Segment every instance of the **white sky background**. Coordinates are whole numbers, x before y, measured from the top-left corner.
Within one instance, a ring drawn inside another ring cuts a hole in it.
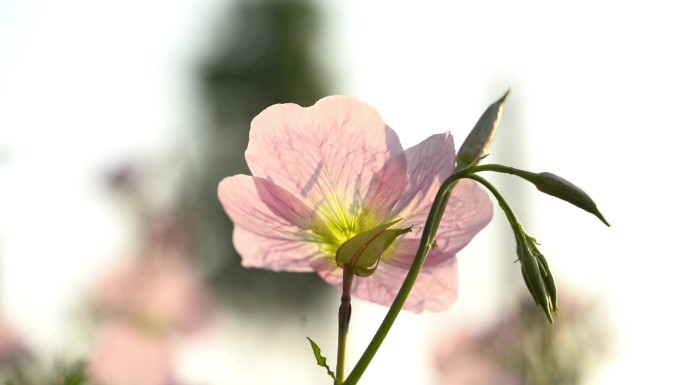
[[[528,230],[543,243],[542,248],[557,275],[585,293],[604,296],[620,341],[613,363],[597,376],[595,384],[658,383],[680,378],[678,349],[684,341],[684,318],[676,310],[682,289],[680,272],[684,266],[679,240],[683,211],[677,171],[684,83],[681,37],[684,33],[682,13],[668,2],[628,3],[573,2],[561,5],[530,2],[482,1],[458,4],[443,2],[376,2],[360,1],[319,2],[334,5],[324,11],[329,29],[322,37],[322,62],[342,77],[336,79],[336,91],[357,96],[377,108],[409,147],[430,134],[451,130],[457,140],[464,137],[482,111],[509,87],[513,89],[491,160],[537,171],[552,171],[575,182],[591,194],[613,226],[609,230],[589,214],[535,193],[520,214]],[[118,159],[163,153],[196,118],[190,72],[212,36],[208,29],[223,10],[219,0],[138,1],[0,1],[0,149],[3,153],[0,175],[0,308],[36,345],[56,352],[71,339],[69,311],[100,268],[130,235],[116,210],[105,202],[97,184],[98,173]],[[506,297],[483,276],[491,267],[510,266],[498,262],[500,237],[505,226],[498,211],[496,221],[460,256],[461,298],[451,313],[402,317],[362,383],[390,382],[386,376],[389,367],[403,383],[429,384],[422,370],[429,362],[427,344],[436,338],[436,327],[478,321],[495,310],[487,304],[506,304]],[[355,358],[372,331],[363,329],[364,322],[379,322],[382,313],[379,307],[361,304],[355,307],[351,359]],[[223,357],[238,356],[249,344],[233,342]],[[501,191],[532,192],[521,184],[504,183]],[[297,367],[295,358],[281,368]],[[324,350],[334,357],[334,345]]]

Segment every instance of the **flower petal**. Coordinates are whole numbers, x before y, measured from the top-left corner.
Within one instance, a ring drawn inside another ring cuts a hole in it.
[[[319,265],[321,260],[330,261],[320,253],[317,245],[307,241],[278,238],[277,236],[265,236],[253,233],[239,226],[235,226],[233,236],[233,242],[237,252],[242,256],[242,267],[261,268],[276,271],[309,272],[314,270],[313,265]]]
[[[278,236],[290,239],[299,239],[295,234],[310,227],[314,223],[316,216],[312,209],[308,207],[293,195],[282,188],[265,179],[241,175],[224,178],[220,183],[218,189],[218,195],[225,211],[234,223],[252,232],[266,236]]]
[[[439,257],[447,261],[436,268],[423,268],[402,309],[418,313],[426,310],[431,311],[445,311],[454,303],[457,297],[457,266],[455,258],[448,259]],[[394,300],[407,274],[408,270],[381,263],[373,275],[364,278],[358,277],[353,281],[352,293],[355,297],[386,306],[390,306]],[[342,277],[340,269],[321,270],[317,269],[321,278],[340,289],[342,285]],[[430,254],[439,254],[441,251],[433,250]],[[325,267],[319,264],[318,268]]]
[[[316,214],[297,198],[280,187],[265,179],[240,175],[224,178],[219,185],[218,192],[219,198],[226,212],[234,223],[233,244],[242,258],[242,265],[246,267],[266,268],[277,271],[283,270],[292,271],[312,271],[310,264],[311,260],[321,256],[316,245],[308,241],[304,230],[310,227],[316,220]]]
[[[407,190],[393,211],[394,215],[404,219],[400,226],[413,226],[413,231],[405,235],[399,242],[398,247],[394,254],[386,258],[383,262],[398,267],[408,269],[414,259],[431,206],[441,185],[455,170],[455,154],[453,138],[449,133],[433,135],[417,145],[406,150],[409,178]],[[453,190],[436,236],[436,244],[441,253],[431,253],[426,260],[426,266],[436,266],[453,257],[461,249],[467,245],[474,236],[478,232],[490,221],[493,215],[493,207],[487,192],[471,179],[460,180]]]
[[[453,138],[449,132],[433,135],[416,145],[406,150],[408,181],[405,191],[393,211],[396,217],[406,218],[415,212],[421,212],[430,207],[440,186],[455,170],[455,152]]]
[[[368,210],[372,210],[374,215],[382,222],[389,220],[389,214],[397,202],[404,193],[404,189],[407,183],[407,158],[403,151],[400,154],[396,155],[387,161],[385,165],[373,176],[368,187],[367,192],[363,200],[363,207]]]
[[[447,255],[453,255],[465,247],[479,231],[483,229],[491,220],[493,216],[493,205],[488,193],[472,179],[460,180],[452,192],[446,209],[436,235],[437,248]],[[434,266],[441,263],[440,258],[427,258],[426,267]]]
[[[430,253],[425,262],[425,266],[430,267],[438,266],[454,256],[471,241],[474,236],[491,221],[493,214],[493,205],[486,191],[475,182],[469,179],[459,180],[457,185],[452,191],[447,207],[441,221],[435,238],[436,248],[440,253]],[[418,248],[430,207],[425,205],[420,212],[413,213],[400,225],[404,226],[410,224],[414,226],[412,232],[405,235],[398,241],[397,248],[393,254],[383,258],[382,262],[399,268],[408,269],[412,263]]]
[[[368,105],[350,97],[333,96],[319,100],[313,107],[303,108],[295,104],[278,104],[268,108],[252,120],[249,143],[245,156],[253,175],[267,179],[289,191],[312,207],[325,209],[331,212],[348,212],[358,208],[364,197],[375,201],[378,194],[373,192],[368,198],[369,187],[374,179],[380,187],[376,191],[387,191],[386,177],[377,175],[390,159],[403,156],[403,150],[395,132],[384,124],[378,112]],[[395,175],[397,167],[401,168],[401,160],[396,165],[383,171],[388,175]],[[404,185],[401,181],[391,188],[395,191],[403,191]],[[385,193],[393,198],[392,205],[397,201],[399,194]]]

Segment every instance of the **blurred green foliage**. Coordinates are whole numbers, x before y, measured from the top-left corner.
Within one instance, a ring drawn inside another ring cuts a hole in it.
[[[297,312],[334,291],[314,274],[277,273],[263,270],[242,268],[231,241],[233,227],[217,199],[217,185],[225,176],[249,173],[244,157],[251,119],[270,105],[287,102],[309,107],[328,93],[321,71],[314,60],[315,38],[319,36],[320,18],[315,8],[307,2],[265,1],[241,1],[231,7],[217,35],[217,45],[200,68],[199,77],[202,97],[201,104],[208,118],[206,126],[198,126],[193,138],[199,137],[193,168],[189,171],[182,202],[191,214],[194,251],[210,275],[210,282],[218,297],[224,299],[232,309],[250,313],[254,312],[280,314],[287,310]]]

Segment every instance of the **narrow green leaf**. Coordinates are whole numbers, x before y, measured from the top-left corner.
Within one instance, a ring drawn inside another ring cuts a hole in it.
[[[327,374],[335,381],[336,380],[334,372],[332,371],[331,370],[327,364],[327,358],[321,355],[321,350],[318,346],[311,338],[307,337],[311,345],[312,350],[314,354],[318,365],[325,368],[327,370]]]

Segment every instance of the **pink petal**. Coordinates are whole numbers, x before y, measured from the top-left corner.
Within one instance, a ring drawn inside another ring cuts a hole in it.
[[[408,269],[414,259],[431,206],[441,185],[455,170],[455,154],[453,138],[449,133],[434,135],[406,151],[408,163],[409,182],[407,190],[393,211],[397,217],[405,219],[400,226],[413,225],[412,231],[403,237],[395,254],[383,261],[394,266]],[[478,232],[490,221],[493,215],[493,207],[488,195],[476,182],[466,179],[460,181],[452,191],[447,208],[441,221],[436,240],[440,253],[431,253],[426,260],[426,266],[436,266],[443,263],[445,259],[453,258],[457,252],[467,245],[474,236]]]
[[[310,272],[315,269],[311,266],[318,261],[326,259],[319,251],[317,244],[303,240],[294,240],[286,238],[280,238],[274,234],[270,236],[257,234],[236,225],[233,234],[233,242],[237,251],[242,257],[242,266],[247,267],[262,268],[277,271]]]
[[[303,204],[300,200],[282,188],[265,179],[241,175],[237,175],[226,178],[220,182],[218,189],[218,196],[227,214],[235,224],[247,230],[263,236],[297,240],[296,234],[303,229],[307,229],[315,220],[316,216],[312,209]]]
[[[457,185],[452,191],[447,207],[441,221],[435,238],[437,249],[441,253],[432,253],[426,258],[425,266],[438,266],[446,260],[452,258],[471,241],[474,236],[490,222],[493,216],[493,205],[486,191],[475,182],[468,179],[459,180]],[[429,214],[430,206],[424,206],[420,212],[413,213],[400,225],[413,224],[412,232],[406,234],[400,239],[396,250],[392,255],[384,258],[382,262],[400,268],[408,269],[415,257],[424,228],[426,219]]]
[[[457,297],[457,266],[455,257],[435,268],[423,268],[405,304],[402,309],[418,313],[425,310],[432,311],[443,311],[448,309],[455,301]],[[352,293],[354,297],[386,306],[390,306],[394,300],[407,274],[408,270],[381,263],[374,274],[366,278],[355,277],[352,288]],[[340,269],[324,271],[319,270],[319,275],[329,283],[341,289],[342,281]],[[434,249],[431,253],[440,253]]]
[[[316,214],[297,198],[280,187],[263,178],[236,175],[224,179],[219,185],[219,198],[226,212],[234,223],[233,244],[241,256],[243,266],[248,267],[266,268],[271,270],[304,271],[311,271],[310,263],[312,259],[320,257],[316,244],[307,240],[307,235],[304,230],[310,227],[316,220]]]
[[[429,209],[441,184],[455,171],[455,152],[453,138],[449,132],[442,134],[434,134],[420,143],[406,150],[408,181],[407,186],[393,213],[397,216],[405,219],[415,212],[423,212],[425,208]]]
[[[268,108],[252,120],[249,144],[245,156],[253,175],[265,178],[289,191],[312,207],[326,209],[332,212],[355,210],[364,198],[378,203],[380,191],[393,206],[404,187],[401,178],[397,177],[396,184],[388,185],[387,179],[401,173],[401,159],[383,170],[389,159],[402,156],[403,151],[396,133],[384,124],[378,112],[368,105],[350,97],[332,96],[319,100],[313,107],[303,108],[294,104],[279,104]],[[377,186],[373,192],[368,193],[372,182]],[[387,210],[387,202],[379,209]]]
[[[395,217],[404,219],[400,226],[413,226],[412,231],[401,238],[398,248],[393,255],[386,258],[384,262],[389,263],[397,267],[408,269],[414,259],[431,206],[441,185],[455,170],[455,153],[453,139],[450,133],[433,135],[406,151],[409,178],[408,187],[392,212]]]
[[[404,192],[403,189],[406,185],[407,179],[407,162],[405,154],[403,152],[386,161],[388,162],[373,176],[368,187],[368,190],[363,200],[364,207],[372,210],[375,215],[379,218],[389,219],[387,216],[400,198]]]
[[[403,218],[402,226],[413,225],[413,231],[402,237],[392,255],[383,258],[375,273],[369,277],[355,279],[352,292],[356,297],[389,306],[395,297],[415,256],[426,220],[437,191],[444,180],[454,172],[455,151],[451,134],[434,135],[407,151],[409,181],[406,193],[402,196],[393,212],[396,217]],[[425,310],[440,311],[448,309],[457,298],[457,276],[456,253],[462,248],[491,220],[493,208],[487,193],[472,180],[462,180],[453,190],[436,236],[437,248],[431,251],[403,309],[418,312]],[[341,288],[341,275],[339,271],[325,265],[315,266],[324,280]]]
[[[478,232],[484,228],[491,220],[493,216],[493,204],[487,192],[476,182],[470,179],[460,180],[452,192],[436,236],[437,247],[446,255],[453,255],[466,246]],[[435,266],[441,263],[440,259],[427,257],[426,266]]]

